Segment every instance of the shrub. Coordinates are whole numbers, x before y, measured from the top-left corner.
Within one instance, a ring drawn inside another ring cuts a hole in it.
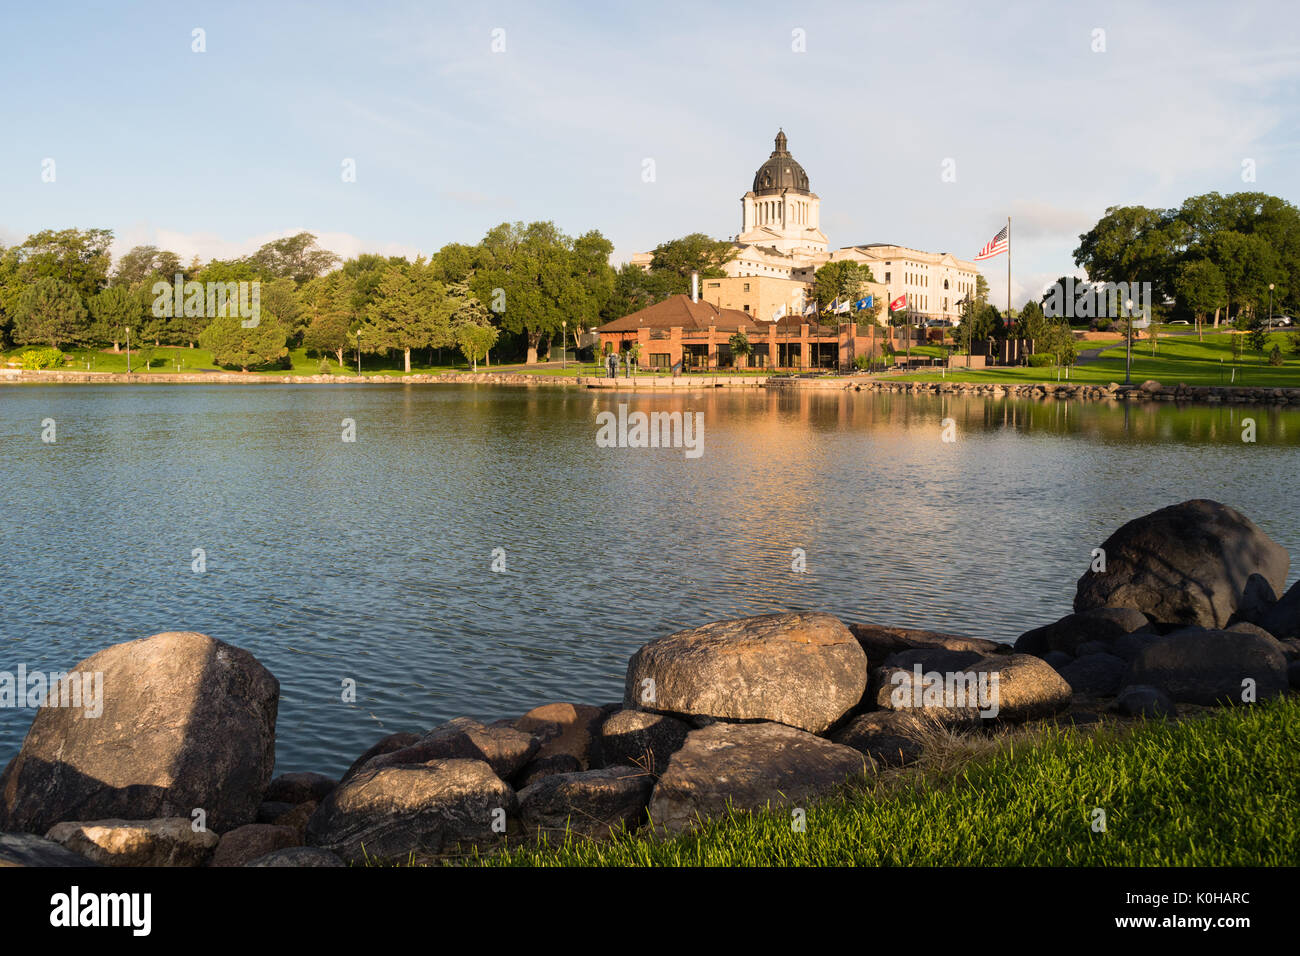
[[[855,359],[855,364],[858,369],[868,369],[871,363],[870,357],[866,355],[858,355]]]
[[[1109,331],[1113,323],[1111,318],[1107,317],[1098,317],[1095,321],[1095,330],[1097,331],[1104,332]]]
[[[1028,366],[1036,368],[1056,365],[1055,355],[1048,353],[1038,353],[1028,356]]]
[[[64,365],[64,353],[58,348],[47,347],[39,349],[30,349],[23,352],[21,356],[22,368],[32,370],[59,368]]]
[[[1275,343],[1269,353],[1268,358],[1269,365],[1274,366],[1281,366],[1283,363],[1283,356],[1279,345]]]
[[[327,358],[322,357],[318,366],[318,373],[325,375],[331,374],[331,369]]]

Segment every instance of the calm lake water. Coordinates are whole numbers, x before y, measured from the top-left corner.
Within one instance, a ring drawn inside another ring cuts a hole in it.
[[[0,388],[0,454],[6,515],[0,526],[0,670],[65,670],[103,646],[168,630],[198,630],[252,651],[281,681],[277,769],[339,772],[381,735],[423,729],[460,714],[494,720],[554,699],[598,703],[620,699],[626,659],[641,643],[679,628],[725,617],[791,609],[826,609],[846,619],[920,626],[1006,640],[1066,613],[1091,550],[1123,521],[1192,496],[1215,498],[1241,509],[1294,554],[1300,555],[1300,505],[1293,489],[1300,455],[1300,412],[1251,407],[1187,408],[806,392],[711,390],[685,395],[437,386],[45,386]],[[692,460],[679,449],[603,449],[596,446],[596,415],[624,401],[633,409],[704,412],[704,454]],[[0,765],[15,754],[31,721],[31,710],[0,709]],[[1256,444],[1240,441],[1244,416],[1259,423]],[[57,444],[41,443],[41,421],[57,421]],[[357,681],[357,703],[341,702],[341,681]],[[957,442],[939,440],[944,417],[957,422]],[[190,569],[195,547],[206,551],[206,573]],[[806,552],[806,574],[790,570],[795,548]],[[356,442],[341,441],[343,418],[356,422]],[[504,549],[506,573],[490,571],[497,548]]]

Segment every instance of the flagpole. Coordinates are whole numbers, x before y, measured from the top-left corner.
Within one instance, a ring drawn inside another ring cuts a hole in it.
[[[1011,243],[1011,217],[1008,216],[1007,223],[1007,247],[1008,279],[1007,300],[1008,304],[1007,313],[1007,322],[1011,323],[1011,253],[1010,249]]]

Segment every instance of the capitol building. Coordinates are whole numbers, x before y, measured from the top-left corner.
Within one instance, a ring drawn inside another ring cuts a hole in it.
[[[751,188],[741,198],[741,231],[733,238],[734,256],[724,267],[726,278],[702,280],[701,298],[721,308],[741,310],[766,321],[784,304],[789,312],[799,307],[809,293],[816,270],[830,261],[851,260],[869,267],[875,281],[868,290],[882,306],[906,294],[908,316],[915,322],[936,319],[959,321],[961,299],[976,292],[977,265],[947,253],[934,253],[886,243],[846,246],[831,251],[828,237],[820,228],[820,197],[811,190],[808,174],[789,152],[787,136],[779,130],[771,154],[755,172]],[[632,263],[648,269],[652,256],[648,252],[633,256]]]

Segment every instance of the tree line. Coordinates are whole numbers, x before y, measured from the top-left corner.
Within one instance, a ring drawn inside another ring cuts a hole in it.
[[[596,229],[571,238],[550,222],[501,223],[476,244],[449,243],[427,259],[365,254],[344,261],[307,232],[272,241],[243,258],[183,261],[176,253],[150,245],[135,246],[114,262],[109,252],[114,236],[107,228],[46,230],[0,252],[0,344],[120,349],[129,327],[133,343],[145,346],[201,346],[211,351],[216,365],[243,369],[283,366],[292,348],[306,348],[344,365],[350,353],[399,353],[408,372],[414,350],[459,349],[471,364],[483,360],[491,351],[530,362],[567,332],[576,347],[585,331],[689,288],[689,272],[716,274],[730,245],[696,234],[659,245],[650,270],[610,267],[611,243]],[[177,282],[220,285],[258,282],[260,309],[256,323],[247,323],[235,308],[216,315],[202,295],[178,308],[159,309],[156,287]]]

